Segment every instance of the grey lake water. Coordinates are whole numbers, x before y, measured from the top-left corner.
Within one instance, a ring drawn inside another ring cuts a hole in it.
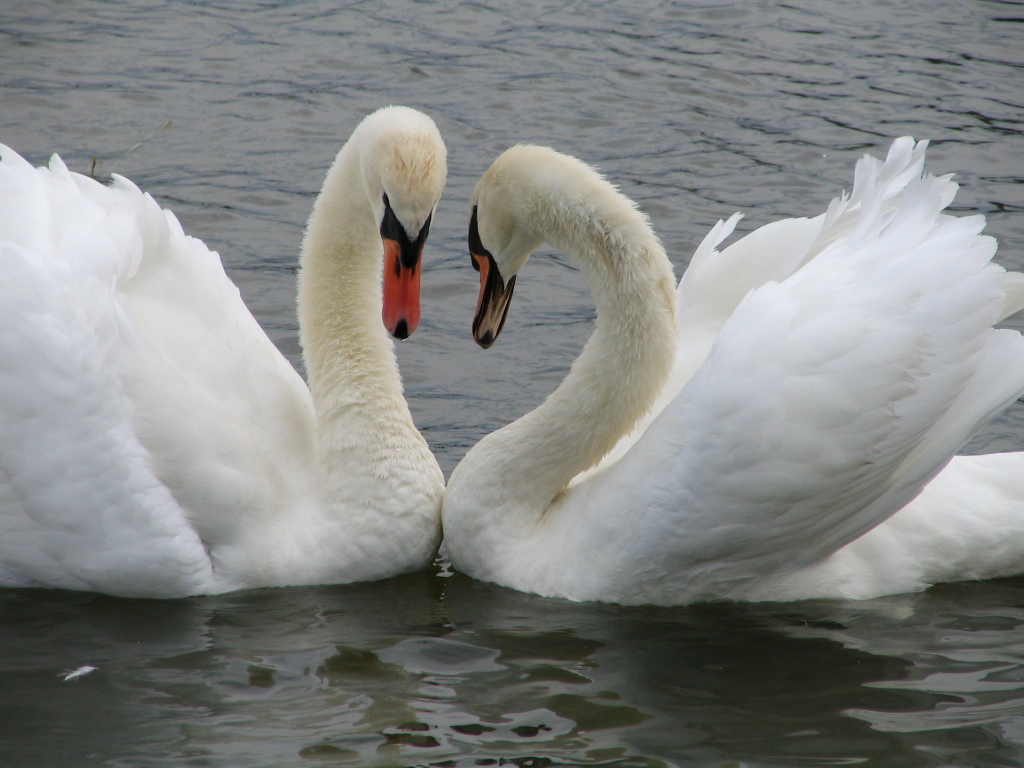
[[[714,221],[742,210],[744,231],[783,216],[816,214],[849,182],[856,158],[905,133],[931,140],[930,169],[957,173],[962,187],[954,210],[986,213],[1004,265],[1024,269],[1024,4],[1013,0],[828,0],[670,2],[307,0],[1,0],[0,5],[0,140],[38,164],[57,151],[73,169],[101,177],[125,174],[178,214],[187,231],[216,248],[256,316],[286,355],[299,365],[293,296],[297,251],[305,219],[330,160],[362,115],[393,102],[431,113],[449,144],[450,180],[427,246],[422,325],[398,351],[412,411],[447,474],[476,439],[533,408],[556,386],[593,328],[594,310],[585,285],[563,256],[546,249],[523,272],[503,338],[486,353],[468,335],[478,287],[465,248],[467,201],[474,182],[499,152],[517,141],[543,142],[598,165],[649,213],[679,272]],[[443,562],[430,571],[373,584],[259,591],[177,601],[143,601],[46,590],[0,591],[0,765],[7,767],[92,766],[617,766],[1018,766],[1024,764],[1024,579],[951,585],[874,601],[632,608],[541,599],[452,575]],[[1024,410],[1018,406],[979,433],[966,451],[1024,449]],[[94,670],[66,681],[65,673],[86,666]]]

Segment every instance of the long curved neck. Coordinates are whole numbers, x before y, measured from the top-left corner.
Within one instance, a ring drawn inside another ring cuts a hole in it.
[[[478,448],[489,467],[486,475],[504,479],[492,493],[515,495],[514,499],[493,500],[498,508],[510,501],[529,518],[541,514],[576,475],[596,464],[654,403],[672,367],[676,340],[674,280],[671,265],[643,215],[605,181],[594,179],[575,195],[541,200],[531,213],[537,233],[577,263],[591,287],[597,310],[596,330],[559,388],[537,409],[485,439]]]
[[[367,472],[367,465],[386,467],[388,472],[414,458],[423,461],[426,444],[414,426],[403,393],[393,347],[381,321],[382,243],[362,184],[358,146],[351,141],[341,151],[326,178],[309,220],[301,256],[298,292],[300,339],[318,423],[318,451],[328,493],[338,502],[368,494],[384,497],[380,482],[372,485],[374,471]],[[352,478],[367,478],[365,489]],[[407,456],[411,446],[417,456]]]

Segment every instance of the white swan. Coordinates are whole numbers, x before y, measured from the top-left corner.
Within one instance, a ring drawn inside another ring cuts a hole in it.
[[[389,107],[362,120],[336,158],[313,208],[302,249],[298,304],[309,389],[256,323],[213,252],[183,232],[176,219],[123,177],[108,187],[69,171],[55,155],[48,168],[35,169],[6,147],[0,163],[0,585],[57,587],[131,596],[169,597],[257,587],[356,581],[386,577],[428,565],[438,543],[443,477],[404,400],[392,344],[381,318],[403,339],[414,329],[419,315],[419,256],[446,179],[446,152],[431,119],[406,107]],[[382,308],[382,241],[387,263]]]
[[[469,245],[482,282],[473,336],[486,348],[501,330],[516,275],[532,252],[546,240],[577,262],[593,290],[598,312],[596,330],[560,387],[537,409],[479,442],[448,480],[442,518],[447,551],[455,568],[475,577],[543,595],[627,603],[679,604],[704,599],[757,600],[873,596],[923,587],[939,579],[978,578],[1024,570],[1024,481],[999,488],[1000,512],[979,518],[977,509],[950,506],[941,485],[895,516],[937,474],[974,429],[1024,392],[1024,344],[1019,333],[991,326],[1021,304],[1021,279],[990,263],[996,242],[982,235],[983,216],[955,218],[942,214],[957,190],[948,177],[922,176],[925,145],[906,138],[896,141],[885,163],[864,157],[851,196],[836,199],[818,219],[784,220],[757,230],[719,254],[715,249],[737,220],[718,225],[698,250],[677,289],[662,247],[637,208],[588,166],[548,149],[519,145],[496,160],[474,190]],[[958,488],[980,478],[977,459],[964,459],[951,483]],[[1002,550],[989,559],[991,543],[999,538]]]

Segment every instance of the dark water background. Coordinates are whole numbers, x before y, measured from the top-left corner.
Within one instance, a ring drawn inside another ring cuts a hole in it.
[[[399,102],[431,113],[448,142],[450,178],[427,248],[423,324],[399,352],[412,410],[447,474],[476,439],[534,407],[556,386],[591,330],[594,313],[585,285],[562,256],[544,251],[521,276],[507,330],[492,351],[478,350],[467,333],[478,289],[464,246],[468,196],[477,178],[500,151],[519,140],[546,143],[599,166],[650,214],[679,271],[712,223],[740,209],[747,229],[783,216],[815,214],[850,181],[854,159],[904,133],[931,140],[930,169],[957,173],[962,186],[955,210],[986,213],[1006,266],[1024,269],[1024,3],[971,0],[732,2],[453,2],[3,0],[0,4],[0,139],[37,163],[57,150],[75,171],[125,174],[178,214],[186,229],[218,250],[260,322],[295,363],[294,281],[298,240],[324,171],[358,119],[379,106]],[[0,766],[546,766],[1015,766],[1024,764],[1024,580],[963,584],[868,602],[629,608],[541,599],[431,571],[378,584],[264,591],[181,601],[134,601],[48,591],[0,591]],[[968,450],[1024,449],[1024,412],[1018,407],[986,429]],[[60,674],[87,664],[97,671],[68,682]]]

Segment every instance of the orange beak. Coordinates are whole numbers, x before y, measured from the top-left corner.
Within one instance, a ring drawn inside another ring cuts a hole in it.
[[[380,233],[384,249],[382,322],[389,333],[401,340],[408,338],[417,328],[420,318],[420,274],[422,253],[433,215],[428,216],[415,239],[411,240],[392,209],[388,196],[383,194],[384,214],[380,227]]]
[[[409,245],[419,245],[418,251],[409,258],[404,258],[402,245],[396,239],[382,238],[384,249],[383,297],[382,320],[389,333],[401,340],[408,338],[417,328],[420,318],[420,275],[422,242]],[[412,266],[404,266],[412,260]]]
[[[480,288],[476,313],[472,327],[473,337],[480,346],[486,349],[490,347],[501,332],[508,312],[516,281],[514,274],[506,285],[493,257],[483,246],[479,236],[476,209],[473,209],[469,232],[469,247],[473,266],[480,274]]]

